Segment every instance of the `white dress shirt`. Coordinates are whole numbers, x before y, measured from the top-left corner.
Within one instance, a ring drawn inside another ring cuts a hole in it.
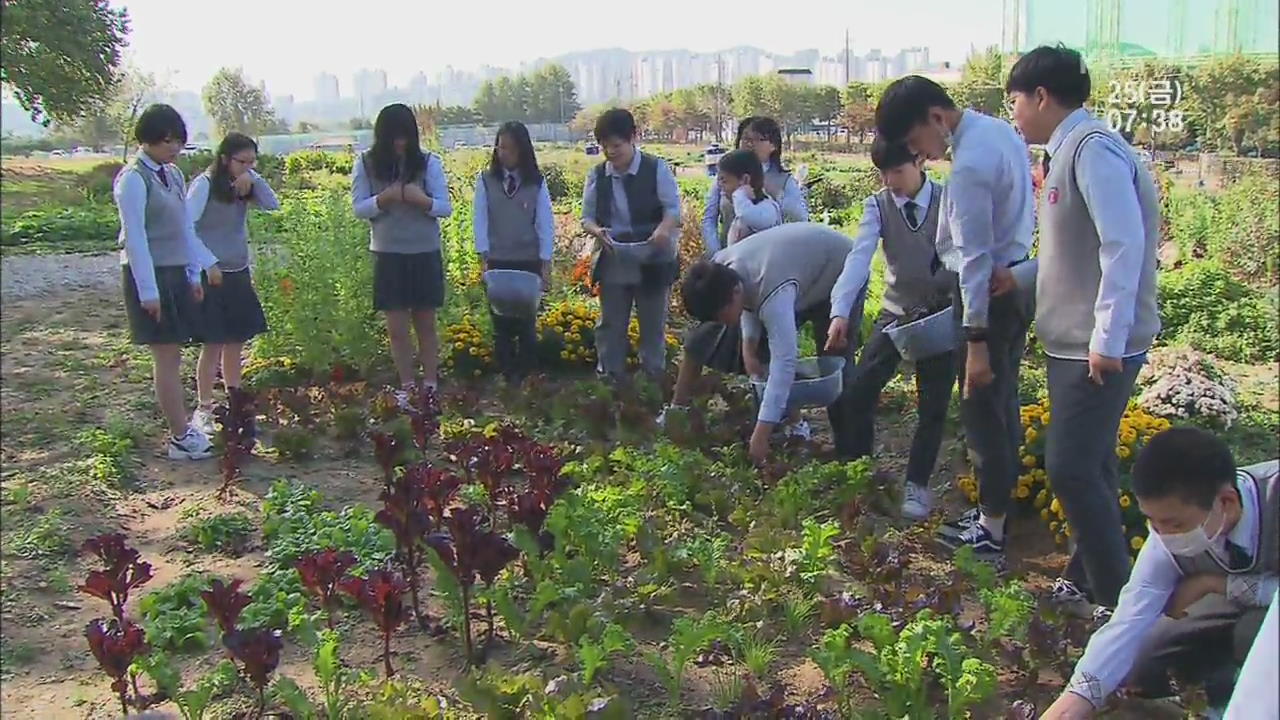
[[[1276,682],[1280,674],[1280,619],[1278,615],[1279,593],[1273,598],[1240,672],[1229,704],[1222,720],[1280,720],[1280,683]]]
[[[782,224],[783,214],[778,203],[766,194],[763,200],[755,201],[753,189],[745,185],[739,187],[732,195],[735,218],[725,242],[730,245],[754,233]]]
[[[798,344],[796,322],[798,288],[794,281],[783,285],[766,298],[755,311],[744,310],[741,316],[741,329],[744,340],[759,341],[763,333],[768,333],[770,358],[767,380],[758,412],[758,422],[780,423],[787,413],[787,402],[794,379],[798,356]]]
[[[1168,600],[1183,578],[1182,572],[1156,532],[1152,531],[1140,551],[1128,581],[1122,590],[1113,617],[1092,636],[1067,687],[1068,691],[1084,697],[1098,709],[1129,674],[1145,636],[1162,616]],[[1236,483],[1242,506],[1241,517],[1231,531],[1215,543],[1215,551],[1221,559],[1226,557],[1226,539],[1250,554],[1258,551],[1260,510],[1258,506],[1256,484],[1249,474],[1238,472]],[[1272,573],[1227,574],[1227,599],[1241,607],[1262,607],[1272,600],[1280,584],[1280,579]]]
[[[848,318],[859,294],[869,279],[873,257],[878,247],[881,236],[882,224],[876,194],[864,199],[863,212],[850,254],[846,258],[845,265],[832,296],[832,317]],[[915,230],[924,222],[932,197],[934,183],[927,178],[913,198],[892,193],[893,201],[910,228],[910,223],[903,208],[909,200],[917,205]]]
[[[722,249],[718,233],[720,206],[723,191],[718,182],[713,177],[705,202],[702,226],[702,236],[708,253],[713,254]],[[784,222],[809,222],[809,212],[805,195],[798,182],[793,175],[785,182],[783,198],[774,198],[780,206]],[[768,173],[772,163],[763,163],[763,170]]]
[[[146,221],[147,189],[145,181],[134,168],[127,166],[116,178],[113,187],[113,195],[121,221],[121,264],[128,264],[135,283],[139,300],[145,302],[159,299],[159,292],[147,238]],[[217,258],[199,239],[194,230],[193,219],[188,212],[185,223],[189,262],[186,272],[190,284],[199,284],[201,271],[217,265]],[[177,184],[176,192],[183,193],[185,182],[182,172],[174,165],[168,164],[163,167],[168,182]],[[136,158],[154,171],[162,166],[141,150]]]
[[[1132,152],[1106,136],[1096,135],[1086,139],[1079,147],[1075,164],[1075,178],[1100,239],[1099,257],[1101,280],[1094,308],[1094,326],[1089,345],[1090,351],[1112,358],[1122,357],[1134,318],[1136,298],[1146,243],[1142,212],[1135,183],[1137,168]],[[1069,133],[1081,122],[1091,117],[1088,110],[1079,108],[1067,116],[1052,133],[1046,148],[1051,163]]]
[[[425,194],[433,199],[431,210],[424,211],[427,216],[439,218],[448,217],[452,212],[448,184],[444,172],[441,158],[429,152],[423,152],[426,159],[426,169],[419,183]],[[354,214],[361,219],[371,219],[379,215],[381,211],[377,203],[377,194],[373,192],[370,179],[366,174],[361,155],[357,155],[354,160],[352,174],[352,193]]]
[[[554,216],[548,188],[545,180],[541,184],[535,207],[534,227],[539,243],[539,258],[544,262],[551,261],[554,244]],[[487,254],[490,246],[487,207],[487,186],[482,175],[477,180],[475,188],[473,208],[473,228],[475,239],[475,249],[482,255]],[[504,169],[504,188],[510,178],[515,177],[518,189],[520,181],[519,171]]]
[[[958,273],[966,327],[986,328],[990,294],[990,280],[993,269],[998,266],[1007,267],[1026,258],[1032,246],[1034,223],[1032,179],[1024,142],[1011,125],[1005,121],[965,109],[952,137],[952,172],[942,192],[942,209],[936,245],[940,259],[948,269]]]

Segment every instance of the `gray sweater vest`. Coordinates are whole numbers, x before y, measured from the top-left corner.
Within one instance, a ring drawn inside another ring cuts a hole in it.
[[[488,171],[481,174],[486,190],[489,250],[489,257],[494,260],[527,262],[539,260],[539,240],[535,227],[535,221],[540,184],[521,182],[513,196],[507,196],[503,177],[495,177]]]
[[[1082,122],[1068,134],[1057,153],[1051,160],[1051,169],[1045,180],[1039,211],[1040,233],[1036,287],[1036,334],[1050,356],[1069,359],[1088,358],[1090,339],[1095,326],[1094,309],[1101,283],[1100,238],[1076,179],[1075,167],[1082,143],[1088,138],[1093,142],[1115,142],[1128,151],[1127,143],[1102,122],[1092,118]],[[1156,188],[1148,169],[1134,160],[1132,180],[1137,191],[1144,227],[1142,268],[1138,277],[1133,320],[1124,350],[1125,356],[1138,354],[1150,348],[1160,328],[1156,296],[1157,249],[1160,237],[1160,207]]]
[[[764,174],[764,191],[781,206],[787,183],[792,177],[790,173],[784,172],[772,168]],[[726,241],[729,229],[735,218],[735,214],[732,199],[722,193],[719,194],[720,200],[719,213],[720,221],[718,233],[722,244]]]
[[[438,219],[429,215],[421,209],[404,203],[396,203],[382,210],[370,220],[372,228],[370,249],[376,252],[415,254],[439,251],[441,247],[441,231]],[[378,194],[391,184],[391,180],[379,178],[374,174],[367,150],[360,158],[374,194]],[[415,180],[425,190],[425,167],[441,160],[431,153],[425,153],[426,159],[423,176]]]
[[[755,311],[774,293],[785,284],[795,282],[797,297],[797,310],[808,310],[829,301],[832,290],[843,269],[846,258],[852,249],[852,239],[828,226],[816,223],[789,223],[761,231],[717,253],[713,261],[731,267],[742,279],[745,308]]]
[[[173,165],[164,166],[168,183],[167,187],[159,178],[155,171],[136,158],[120,172],[134,171],[143,179],[147,191],[145,225],[149,250],[154,267],[186,266],[190,261],[187,243],[187,219],[184,182],[181,171]]]
[[[211,189],[205,207],[201,216],[195,220],[196,233],[208,248],[218,259],[218,268],[227,271],[238,271],[247,268],[249,264],[247,217],[248,201],[237,197],[229,202],[218,199]]]
[[[1255,492],[1256,506],[1259,510],[1258,546],[1243,549],[1251,553],[1253,560],[1251,567],[1239,569],[1226,568],[1216,554],[1208,552],[1189,558],[1171,554],[1175,562],[1184,574],[1210,573],[1215,574],[1280,574],[1280,483],[1277,479],[1280,462],[1274,460],[1239,469],[1240,473],[1247,474],[1253,481],[1251,489],[1247,484],[1236,483],[1241,492]]]
[[[919,228],[912,230],[896,204],[891,191],[886,188],[875,195],[880,218],[882,246],[886,262],[885,275],[885,288],[882,301],[883,309],[900,318],[919,310],[937,311],[949,305],[956,275],[936,265],[935,240],[939,220],[942,186],[935,183],[929,205]]]

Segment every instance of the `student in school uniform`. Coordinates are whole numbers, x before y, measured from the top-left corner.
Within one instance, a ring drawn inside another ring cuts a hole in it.
[[[884,330],[891,322],[907,323],[950,307],[956,275],[943,267],[934,245],[940,215],[942,186],[928,179],[923,170],[923,160],[909,151],[903,143],[893,144],[878,135],[871,147],[871,159],[886,187],[864,200],[864,210],[849,263],[855,271],[843,279],[860,288],[870,276],[872,259],[877,247],[883,247],[885,262],[885,291],[876,328],[864,346],[854,373],[850,412],[854,426],[855,456],[872,455],[875,425],[875,410],[882,390],[896,372],[901,356]],[[955,378],[954,352],[946,352],[916,361],[917,423],[906,471],[902,516],[912,520],[924,520],[933,508],[933,496],[928,484],[938,455]],[[848,327],[839,322],[828,335],[829,350],[846,342]]]
[[[813,319],[820,332],[826,332],[827,324],[816,320],[838,318],[860,321],[866,286],[856,287],[844,277],[853,271],[848,264],[852,243],[849,237],[825,225],[814,223],[787,223],[756,233],[689,268],[681,283],[681,298],[689,314],[703,323],[720,323],[727,331],[719,333],[691,331],[686,337],[680,375],[696,377],[703,366],[767,379],[756,423],[749,442],[749,456],[756,462],[764,462],[769,455],[771,434],[787,415],[787,404],[798,361],[797,319]],[[854,346],[847,342],[841,352],[846,358],[843,394],[827,408],[838,455],[850,458],[852,449],[849,415],[849,392]]]
[[[134,127],[134,136],[139,145],[138,154],[116,176],[112,190],[121,221],[120,243],[124,300],[132,343],[150,346],[156,399],[169,428],[168,458],[178,460],[197,460],[211,457],[214,448],[207,434],[190,425],[180,373],[182,346],[200,338],[201,304],[205,293],[200,271],[206,271],[209,284],[217,287],[223,280],[214,254],[198,239],[185,205],[185,179],[173,163],[187,140],[187,130],[181,115],[169,105],[155,104],[143,111]]]
[[[220,286],[206,284],[204,290],[202,333],[203,346],[197,366],[197,387],[199,404],[192,418],[192,425],[209,435],[215,431],[213,412],[215,379],[220,368],[227,392],[240,387],[243,348],[246,341],[267,331],[266,319],[252,282],[248,241],[247,212],[251,204],[266,212],[279,209],[279,201],[269,184],[254,170],[258,151],[256,142],[248,136],[233,131],[220,142],[213,164],[193,180],[187,192],[186,205],[189,216],[193,219],[197,236],[217,257],[222,279]]]
[[[678,274],[678,237],[680,222],[680,195],[674,175],[665,161],[636,148],[636,123],[629,110],[615,108],[600,114],[593,132],[605,155],[605,161],[588,173],[584,188],[582,218],[583,230],[596,241],[592,280],[600,285],[601,314],[596,329],[598,372],[616,380],[625,374],[628,345],[628,329],[633,305],[639,320],[639,355],[642,372],[657,379],[665,372],[665,328],[671,287]],[[615,247],[632,243],[648,243],[647,249],[639,252]]]
[[[733,207],[734,218],[726,238],[727,245],[731,245],[755,233],[783,223],[782,207],[764,189],[764,170],[759,160],[750,150],[735,150],[723,155],[718,163],[718,183],[729,197]]]
[[[877,133],[890,142],[905,142],[912,153],[939,160],[951,146],[953,167],[942,197],[942,212],[936,244],[942,264],[959,275],[956,311],[965,339],[955,356],[962,383],[961,415],[970,456],[980,485],[980,507],[941,527],[941,541],[950,547],[970,546],[976,555],[999,566],[1003,563],[1006,517],[1019,470],[1018,453],[1022,440],[1018,376],[1030,319],[1017,291],[992,296],[993,271],[1023,264],[1031,250],[1033,231],[1033,198],[1024,142],[1009,123],[971,110],[960,110],[940,84],[914,74],[895,81],[887,87],[875,111]]]
[[[735,208],[733,222],[725,240],[730,246],[756,233],[783,224],[782,211],[777,202],[765,192],[763,185],[763,167],[756,155],[747,149],[728,152],[719,159],[716,183],[733,201]],[[658,426],[665,426],[668,411],[687,409],[695,383],[701,375],[702,364],[686,354],[682,354],[672,401],[657,418]],[[705,336],[691,341],[693,346],[702,346],[721,342],[721,336],[728,334],[722,341],[741,344],[741,336],[737,329],[712,321],[700,324],[690,331],[691,335]],[[788,417],[787,429],[789,433],[808,437],[807,423],[796,416]]]
[[[1082,106],[1090,94],[1090,76],[1078,51],[1044,45],[1023,56],[1012,68],[1007,83],[1013,118],[1029,143],[1044,144],[1047,152],[1039,211],[1040,237],[1038,258],[1029,264],[1035,271],[1036,334],[1045,349],[1049,396],[1053,417],[1046,436],[1046,468],[1074,532],[1075,545],[1065,575],[1055,585],[1054,598],[1068,605],[1114,607],[1131,568],[1121,513],[1114,500],[1120,482],[1114,441],[1138,373],[1160,329],[1156,287],[1157,257],[1161,224],[1159,195],[1149,171],[1134,155],[1127,142]],[[1016,285],[1008,271],[1001,272],[1008,284]]]
[[[410,107],[396,102],[381,109],[374,124],[374,145],[357,158],[352,170],[352,199],[355,216],[370,220],[373,261],[373,307],[385,314],[393,359],[401,385],[398,397],[404,403],[416,385],[416,364],[421,362],[423,386],[433,388],[438,384],[438,341],[435,312],[443,305],[445,292],[440,220],[453,213],[441,158],[421,149],[417,122]],[[410,335],[410,327],[417,338],[417,359]]]
[[[784,222],[808,222],[809,214],[806,199],[798,181],[784,166],[781,159],[781,129],[773,118],[752,116],[745,119],[739,124],[735,148],[752,152],[760,161],[764,170],[763,184],[766,194],[781,206]],[[702,225],[702,237],[709,256],[727,245],[727,235],[735,217],[735,210],[732,198],[718,183],[712,182],[706,199]]]
[[[1231,699],[1238,671],[1257,643],[1268,644],[1259,631],[1280,585],[1280,464],[1276,459],[1238,469],[1226,444],[1210,432],[1182,426],[1156,434],[1134,461],[1131,486],[1151,530],[1135,561],[1114,613],[1091,637],[1062,694],[1041,717],[1045,720],[1077,720],[1095,716],[1115,689],[1126,687],[1128,695],[1157,700],[1177,695],[1169,680],[1176,679],[1182,688],[1202,684],[1209,703],[1208,717],[1220,717]],[[1246,699],[1252,711],[1239,717],[1276,717],[1264,693]],[[1274,704],[1276,676],[1265,678]]]
[[[519,270],[541,275],[544,289],[549,282],[554,240],[554,220],[550,195],[538,164],[530,136],[524,124],[512,121],[502,125],[497,133],[490,167],[478,177],[475,188],[473,222],[476,250],[481,256],[485,270]],[[536,318],[510,318],[493,314],[495,353],[502,372],[510,382],[519,382],[534,369],[536,358]]]

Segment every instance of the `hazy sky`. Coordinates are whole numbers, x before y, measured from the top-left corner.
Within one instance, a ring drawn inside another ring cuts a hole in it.
[[[419,69],[431,76],[445,65],[471,70],[483,64],[513,68],[523,61],[574,51],[610,47],[638,50],[685,48],[700,52],[747,44],[783,53],[814,47],[829,55],[842,47],[847,26],[855,54],[877,47],[888,52],[915,45],[930,46],[933,60],[963,60],[971,44],[980,47],[999,42],[1002,0],[810,0],[795,3],[750,1],[715,3],[684,0],[625,0],[615,4],[627,12],[607,12],[607,0],[538,0],[511,5],[538,8],[537,14],[521,16],[498,10],[508,4],[500,0],[373,0],[362,3],[268,0],[112,0],[128,9],[132,24],[128,58],[180,89],[198,90],[220,66],[242,66],[252,80],[264,80],[272,94],[292,93],[299,101],[312,98],[314,75],[325,70],[338,76],[343,95],[349,94],[352,74],[362,67],[385,69],[390,85],[404,84]]]

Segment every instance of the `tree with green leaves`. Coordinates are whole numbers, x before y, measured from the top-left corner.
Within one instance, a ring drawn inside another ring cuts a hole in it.
[[[542,123],[553,123],[566,122],[574,116],[580,108],[574,83],[569,73],[563,66],[552,64],[542,68],[528,77],[529,93],[528,116],[529,122]]]
[[[256,136],[278,129],[278,122],[263,87],[251,84],[240,68],[233,69],[224,67],[218,70],[203,90],[203,100],[206,111],[222,135],[234,131]]]
[[[106,0],[22,0],[3,3],[3,21],[0,25],[0,55],[4,56],[0,70],[0,82],[12,89],[15,96],[34,121],[47,125],[54,121],[70,122],[103,105],[110,97],[129,27],[126,10],[111,8]]]
[[[1004,100],[1004,81],[1006,76],[1005,57],[995,45],[971,54],[962,68],[962,76],[960,81],[952,90],[953,98],[960,107],[973,109],[995,117],[1007,117]]]

